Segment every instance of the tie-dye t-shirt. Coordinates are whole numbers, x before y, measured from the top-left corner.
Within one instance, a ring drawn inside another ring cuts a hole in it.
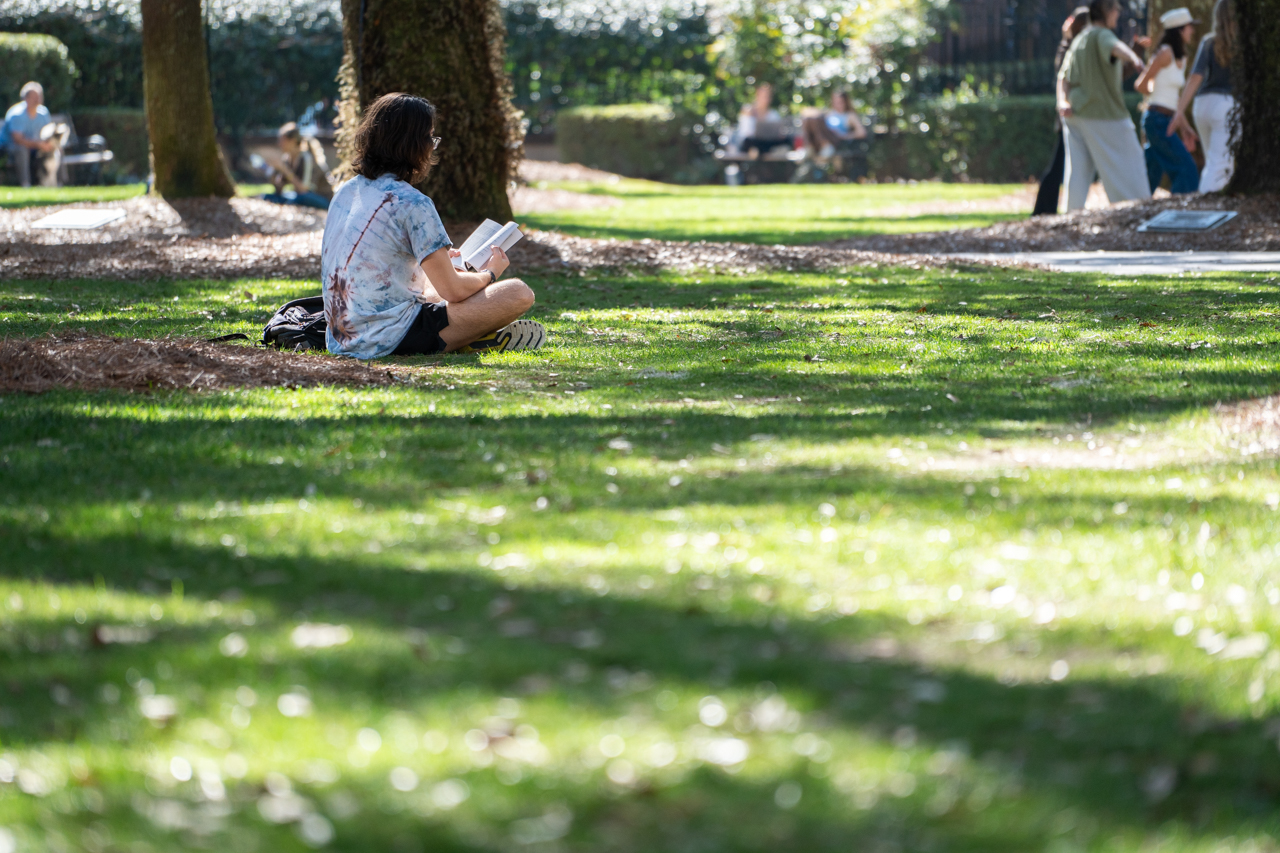
[[[370,359],[389,355],[400,344],[417,314],[428,280],[420,264],[428,255],[452,245],[432,201],[410,185],[387,173],[374,181],[359,175],[336,191],[328,212],[321,253],[321,270],[327,326],[327,349],[332,353]]]

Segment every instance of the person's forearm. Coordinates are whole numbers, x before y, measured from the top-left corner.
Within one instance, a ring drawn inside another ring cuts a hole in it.
[[[1181,95],[1176,110],[1177,113],[1184,114],[1187,108],[1190,104],[1203,81],[1202,75],[1193,73],[1189,77]]]
[[[1061,108],[1070,104],[1069,94],[1070,90],[1070,85],[1065,79],[1060,78],[1058,82],[1058,106]]]
[[[458,271],[443,250],[439,253],[434,253],[422,262],[422,266],[433,288],[439,296],[447,302],[461,302],[489,286],[496,277],[486,270],[475,272]],[[441,254],[444,258],[437,258],[437,254]]]
[[[1122,42],[1117,42],[1111,52],[1113,56],[1130,65],[1140,67],[1143,65],[1142,61],[1133,50]]]
[[[39,143],[30,139],[24,134],[15,130],[12,135],[13,140],[16,142],[22,147],[29,149],[34,149],[38,147]]]

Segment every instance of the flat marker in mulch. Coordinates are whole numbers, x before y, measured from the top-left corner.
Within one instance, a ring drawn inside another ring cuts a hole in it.
[[[64,209],[42,218],[31,224],[30,228],[46,230],[62,229],[69,230],[91,230],[100,228],[110,223],[125,218],[126,212],[121,209]]]

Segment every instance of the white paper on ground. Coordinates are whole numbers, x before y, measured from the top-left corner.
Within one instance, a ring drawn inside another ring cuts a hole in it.
[[[38,220],[30,226],[34,229],[56,229],[89,230],[98,228],[125,217],[126,213],[123,209],[65,209]]]

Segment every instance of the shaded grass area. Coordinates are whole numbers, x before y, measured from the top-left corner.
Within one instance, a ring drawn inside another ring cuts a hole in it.
[[[1276,741],[1276,463],[1243,453],[1207,424],[1206,405],[1277,391],[1274,281],[1259,276],[1116,279],[976,270],[862,270],[840,274],[553,276],[532,279],[553,345],[538,354],[403,360],[423,369],[403,388],[134,395],[69,391],[0,400],[0,823],[27,847],[405,850],[1213,850],[1273,843],[1280,772]],[[252,332],[285,299],[313,291],[313,282],[0,283],[0,326],[9,337],[73,328],[146,337]],[[1100,470],[1123,453],[1139,461],[1131,470]]]
[[[736,241],[752,243],[804,244],[850,237],[982,227],[1029,214],[986,211],[910,212],[910,205],[976,202],[997,198],[1021,189],[1021,185],[968,184],[877,184],[709,186],[678,186],[638,180],[623,180],[615,182],[545,182],[535,185],[615,197],[623,203],[611,208],[523,214],[520,221],[533,227],[593,238]]]

